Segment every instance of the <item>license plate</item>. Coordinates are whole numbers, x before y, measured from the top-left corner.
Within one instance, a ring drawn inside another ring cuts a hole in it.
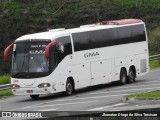
[[[26,90],[26,93],[33,93],[33,90]]]

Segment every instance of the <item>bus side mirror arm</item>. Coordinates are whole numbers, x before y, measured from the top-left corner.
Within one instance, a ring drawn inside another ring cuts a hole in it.
[[[4,61],[7,61],[8,59],[8,55],[10,50],[13,46],[13,43],[11,44],[5,49],[4,54]]]
[[[57,44],[57,41],[56,40],[52,40],[45,48],[45,55],[46,59],[49,59],[50,49],[52,46]]]

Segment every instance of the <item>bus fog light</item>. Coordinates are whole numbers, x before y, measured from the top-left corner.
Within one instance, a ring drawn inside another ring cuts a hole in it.
[[[20,86],[16,84],[12,84],[12,89],[19,89],[20,87]]]
[[[46,91],[47,91],[47,89],[43,89]]]
[[[39,88],[43,88],[50,87],[50,84],[48,83],[43,83],[38,85]]]

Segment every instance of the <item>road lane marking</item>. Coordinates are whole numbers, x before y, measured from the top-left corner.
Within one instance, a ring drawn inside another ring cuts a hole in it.
[[[76,98],[75,99],[73,98],[69,99],[57,100],[49,102],[47,103],[51,103],[57,101],[65,101],[69,100],[67,101],[79,100],[94,99],[104,98],[111,97],[115,97],[122,96],[130,94],[131,93],[127,93],[123,94],[113,95],[102,96],[90,97]],[[45,107],[43,106],[37,106],[33,105],[31,106],[24,107],[15,109],[12,110],[25,109],[39,107]],[[87,101],[86,101],[84,102],[77,102],[73,103],[61,104],[47,105],[44,106],[48,106],[63,105],[72,104],[83,103],[87,103]],[[147,90],[152,89],[154,88],[145,88],[143,89],[135,89],[134,91],[141,90]],[[88,101],[89,102],[98,102],[96,101]],[[130,90],[127,91],[133,91],[133,90],[134,89],[130,89]],[[43,103],[39,104],[37,105],[42,105]],[[159,90],[159,87],[155,87],[158,88]],[[153,89],[155,90],[155,88]]]
[[[134,106],[130,106],[122,107],[112,108],[108,108],[107,111],[112,111],[116,110],[120,111],[125,110],[137,110],[143,108],[147,109],[154,108],[159,108],[160,107],[160,103],[159,105],[150,105],[146,104],[148,105],[140,105],[136,106],[138,105]],[[131,108],[129,109],[126,108]]]
[[[117,90],[111,91],[112,90],[99,92],[95,93],[93,93],[83,94],[86,95],[99,94],[104,93],[117,92],[129,91],[134,90],[144,90],[142,89],[132,89],[128,90],[121,90],[115,91]],[[160,86],[160,84],[152,84],[148,85],[144,86],[146,85],[142,86],[139,87],[141,87],[154,86],[155,85],[156,86]],[[133,88],[131,87],[124,87],[127,88]],[[132,87],[136,87],[138,86],[134,86]],[[149,88],[152,89],[154,88]],[[147,88],[146,87],[146,89],[147,89]]]
[[[131,93],[127,93],[125,94],[111,95],[109,95],[105,96],[107,95],[103,96],[89,97],[75,98],[73,98],[73,97],[69,99],[57,100],[49,102],[46,103],[50,103],[58,101],[65,101],[69,100],[67,101],[79,100],[92,99],[106,98],[109,97],[116,97],[124,95],[127,95]],[[134,91],[132,92],[139,90],[148,90],[152,89],[155,90],[157,88],[159,89],[159,87],[155,87],[154,88],[150,88],[136,89],[124,90],[127,91]],[[39,103],[41,104],[32,105],[27,107],[30,107],[34,108],[34,106],[42,105],[44,103]],[[15,109],[11,109],[14,110],[16,110],[21,109],[23,108],[19,108]],[[108,91],[110,92],[106,92],[109,93],[114,92],[112,91]],[[116,92],[121,92],[121,90],[120,90]],[[26,107],[22,107],[25,108],[26,108]]]
[[[126,95],[128,94],[120,94],[118,95],[111,95],[103,96],[89,97],[78,98],[74,99],[75,98],[70,99],[60,100],[55,100],[58,101],[64,101],[69,100],[70,101],[75,100],[79,100],[92,99],[96,99],[108,97],[112,97],[117,96]]]
[[[125,93],[125,94],[111,95],[102,96],[90,97],[74,98],[76,99],[73,98],[73,97],[69,99],[57,100],[56,100],[53,102],[58,101],[65,101],[70,100],[68,101],[74,100],[78,100],[91,99],[97,99],[107,97],[113,97],[125,95],[132,94],[130,93]],[[160,87],[156,87],[152,88],[147,88],[139,89],[135,89],[125,90],[128,91],[132,91],[135,90],[133,91],[142,90],[147,90],[151,89],[156,90],[156,88],[159,89]],[[106,93],[108,93],[113,91],[110,91]],[[122,91],[118,91],[116,92],[120,92]]]
[[[143,87],[147,86],[158,85],[160,84],[154,84],[144,85],[140,85],[134,86],[132,85],[136,85],[136,82],[135,84],[131,84],[127,86],[121,86],[123,87],[116,86],[116,89],[115,86],[111,87],[111,90],[109,89],[111,92],[112,88],[114,90],[116,90],[121,91],[117,89],[132,87],[141,87],[145,86]],[[14,97],[13,95],[14,98],[10,97],[11,99],[6,99],[2,100],[2,102],[11,101],[9,100],[13,101],[13,99],[16,100],[18,100],[24,98],[25,97],[26,98],[28,97],[24,95],[22,96],[18,96],[18,98],[15,98],[15,95]],[[142,83],[142,84],[151,83],[160,83],[160,80],[153,80],[148,82],[148,79],[147,81]],[[85,94],[85,93],[82,95],[95,94],[100,94],[98,93],[89,93]],[[139,79],[139,81],[140,81],[140,80]],[[113,88],[113,87],[114,87],[115,88]],[[40,104],[41,104],[41,103],[40,102]],[[38,104],[37,103],[37,105],[38,105]]]
[[[156,85],[160,85],[160,82],[160,81],[154,81],[150,82],[145,82],[141,84],[152,83],[157,83],[157,84],[153,84],[141,85],[136,83],[130,84],[127,86],[120,86],[122,87],[117,86],[116,88],[113,88],[113,90],[116,89],[126,88],[131,87],[139,87],[143,86],[141,87],[146,86]],[[158,84],[158,83],[159,83],[159,84]]]
[[[105,89],[106,90],[100,91],[100,92],[96,92],[96,93],[85,93],[81,95],[78,95],[78,96],[85,96],[85,95],[100,94],[100,93],[108,93],[113,91],[113,92],[120,92],[123,91],[123,90],[120,89],[125,89],[125,88],[147,87],[147,86],[150,87],[150,86],[154,86],[155,85],[155,86],[160,86],[160,81],[159,81],[159,84],[140,85],[136,86],[136,84],[132,84],[128,86],[122,86],[122,87],[119,87],[117,86],[117,88]],[[155,82],[156,83],[156,82]],[[116,91],[117,90],[117,91]],[[125,91],[125,90],[124,90]],[[106,91],[106,92],[105,92]]]
[[[115,107],[125,105],[129,103],[119,103],[117,104],[107,106],[99,107],[86,110],[89,111],[94,111],[101,110],[107,108]]]
[[[29,106],[15,109],[12,109],[11,111],[23,109],[37,108],[45,107],[56,106],[72,105],[77,104],[84,104],[88,103],[99,102],[97,101],[86,101],[82,102],[74,102],[70,103],[58,104],[48,105],[44,105],[40,104],[43,106]]]
[[[49,109],[37,110],[33,110],[36,111],[54,111],[59,109],[60,108],[57,108],[53,109]]]

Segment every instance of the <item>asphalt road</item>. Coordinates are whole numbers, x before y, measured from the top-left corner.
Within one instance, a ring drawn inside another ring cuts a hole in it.
[[[160,89],[160,69],[156,69],[152,71],[146,75],[138,78],[137,78],[136,82],[131,84],[121,85],[113,84],[109,84],[98,86],[87,88],[88,89],[78,90],[74,95],[70,96],[56,95],[41,96],[38,100],[33,100],[28,96],[14,96],[0,100],[0,103],[1,111],[117,111],[128,110],[141,109],[152,108],[156,108],[160,107],[160,102],[150,102],[146,101],[140,102],[126,102],[122,100],[123,96],[129,94],[134,93],[138,93]]]

